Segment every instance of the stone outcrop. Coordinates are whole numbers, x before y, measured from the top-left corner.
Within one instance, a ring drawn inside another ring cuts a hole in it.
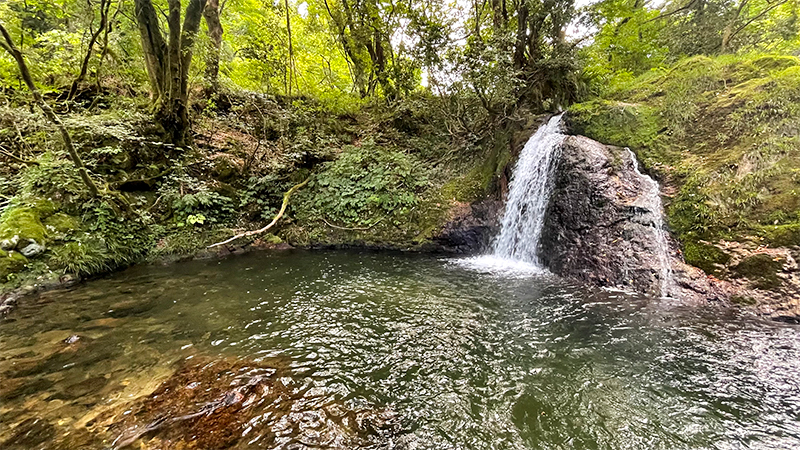
[[[499,222],[503,209],[503,202],[493,199],[488,199],[473,203],[460,203],[451,210],[451,218],[446,224],[431,240],[430,250],[460,254],[473,254],[488,251],[492,240],[500,230]]]
[[[652,295],[659,295],[662,274],[656,239],[657,227],[656,215],[663,212],[647,209],[639,199],[647,192],[645,181],[635,170],[634,162],[626,149],[604,145],[583,136],[568,136],[564,143],[542,236],[540,256],[544,264],[555,274],[600,286],[617,286]],[[675,242],[668,238],[672,281],[667,287],[668,295],[685,300],[728,300],[732,291],[730,286],[707,276],[701,271],[683,263]]]

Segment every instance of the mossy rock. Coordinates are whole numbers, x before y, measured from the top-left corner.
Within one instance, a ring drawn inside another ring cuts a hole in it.
[[[744,259],[731,269],[736,276],[746,278],[752,282],[752,287],[757,289],[772,290],[779,288],[783,281],[777,275],[783,268],[784,258],[777,258],[772,255],[764,253],[759,253],[748,257]]]
[[[763,227],[760,234],[765,237],[769,244],[773,246],[779,247],[796,246],[800,245],[800,223],[791,224],[774,226],[769,226]]]
[[[692,241],[684,242],[684,258],[687,263],[699,268],[708,274],[719,275],[724,265],[730,261],[732,257],[717,247],[713,245],[701,242]]]
[[[45,244],[46,231],[40,219],[40,215],[37,209],[30,207],[18,207],[7,210],[0,221],[0,240],[12,239],[17,235],[20,243],[27,244],[31,239],[40,244]]]
[[[21,253],[13,251],[7,252],[0,249],[0,283],[7,281],[9,275],[18,273],[24,269],[28,261]]]
[[[57,213],[43,220],[43,224],[48,231],[52,230],[57,233],[64,234],[80,229],[80,221],[75,217],[62,213]]]

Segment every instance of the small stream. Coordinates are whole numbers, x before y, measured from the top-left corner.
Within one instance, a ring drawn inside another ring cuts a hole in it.
[[[289,251],[251,254],[219,261],[197,261],[167,266],[140,266],[68,291],[52,292],[24,302],[0,324],[0,449],[116,448],[127,438],[133,448],[204,448],[177,442],[178,425],[216,415],[208,405],[183,396],[181,423],[164,403],[135,404],[170,379],[175,382],[155,398],[169,399],[169,391],[187,391],[222,376],[192,380],[192,374],[222,363],[235,378],[259,368],[266,378],[277,370],[280,375],[259,393],[284,389],[281,420],[266,404],[226,396],[225,405],[239,402],[237,414],[251,414],[240,430],[228,422],[227,448],[564,449],[783,449],[800,447],[800,327],[753,319],[723,308],[689,309],[666,300],[574,286],[546,274],[480,272],[434,256],[390,253]],[[330,427],[356,426],[381,429],[367,440],[321,440]],[[363,425],[366,410],[376,410],[391,426]],[[138,434],[129,432],[136,418],[158,424]],[[308,425],[315,408],[327,410],[328,418]],[[203,360],[197,372],[188,369],[175,379],[176,369]],[[302,417],[291,423],[290,411]],[[150,413],[146,408],[168,408]]]

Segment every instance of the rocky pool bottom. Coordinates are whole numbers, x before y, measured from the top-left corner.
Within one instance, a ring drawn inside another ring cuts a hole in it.
[[[753,318],[725,308],[688,308],[672,301],[575,286],[548,275],[486,269],[432,256],[382,253],[289,251],[250,254],[220,261],[197,261],[168,266],[142,266],[66,291],[54,291],[26,301],[0,322],[0,449],[247,449],[251,448],[552,449],[676,449],[799,448],[800,438],[800,327]]]

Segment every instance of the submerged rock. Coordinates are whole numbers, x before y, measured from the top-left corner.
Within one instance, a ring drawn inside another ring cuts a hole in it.
[[[339,449],[372,448],[392,438],[400,429],[393,411],[368,406],[354,407],[340,400],[330,392],[296,380],[279,364],[265,365],[253,362],[226,360],[186,362],[151,394],[124,407],[122,411],[99,419],[95,425],[99,429],[108,430],[114,437],[112,448],[172,449],[275,448],[309,449],[314,448]]]

